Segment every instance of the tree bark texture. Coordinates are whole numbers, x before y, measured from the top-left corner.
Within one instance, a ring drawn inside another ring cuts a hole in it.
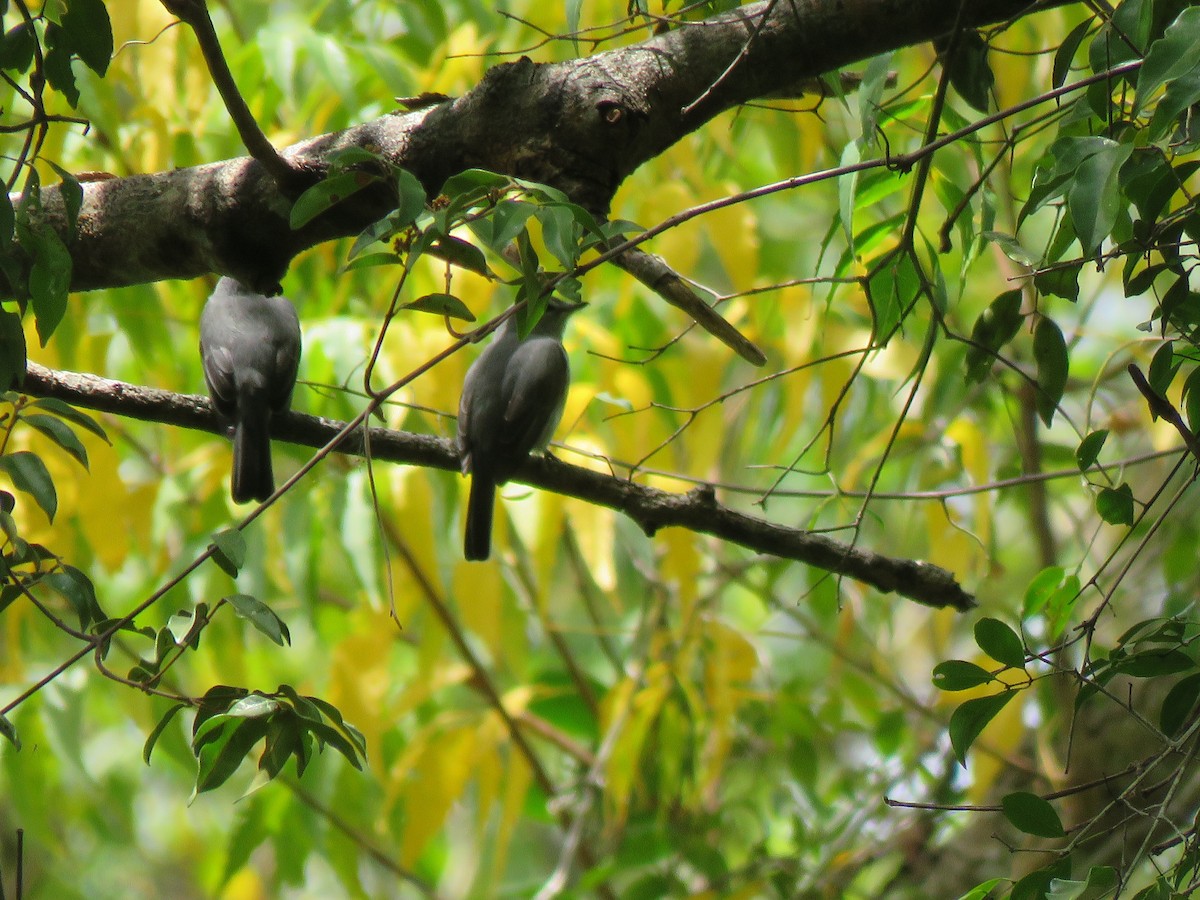
[[[382,186],[360,191],[298,230],[290,229],[287,218],[296,195],[323,176],[335,151],[350,147],[367,148],[413,173],[433,197],[448,177],[473,166],[553,185],[593,212],[605,214],[618,187],[630,173],[715,116],[751,99],[793,93],[820,74],[884,52],[939,37],[959,27],[976,28],[1063,4],[1066,0],[961,0],[766,0],[699,22],[684,24],[643,42],[567,62],[539,64],[525,58],[495,66],[464,96],[307,140],[280,152],[298,176],[281,185],[254,158],[241,158],[173,171],[86,183],[76,234],[70,234],[60,194],[54,186],[43,191],[43,214],[66,241],[74,261],[71,290],[83,291],[219,273],[231,275],[260,291],[273,291],[296,253],[328,240],[356,234],[393,208],[391,192]]]

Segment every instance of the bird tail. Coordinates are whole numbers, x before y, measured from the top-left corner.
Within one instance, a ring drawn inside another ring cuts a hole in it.
[[[480,561],[489,559],[495,495],[495,483],[493,478],[475,472],[471,479],[464,539],[464,556],[469,561]]]
[[[240,417],[235,426],[231,487],[232,499],[237,503],[264,500],[274,492],[274,483],[269,432],[269,418],[265,416]]]

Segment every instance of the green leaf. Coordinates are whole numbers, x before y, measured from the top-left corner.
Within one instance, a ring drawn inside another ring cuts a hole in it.
[[[1009,900],[1044,900],[1053,880],[1070,878],[1071,872],[1071,861],[1069,857],[1063,857],[1049,866],[1040,869],[1026,875],[1017,881],[1009,896]]]
[[[1155,677],[1174,674],[1198,668],[1197,664],[1189,655],[1178,649],[1168,649],[1164,650],[1147,650],[1134,653],[1113,661],[1115,670],[1132,677]]]
[[[1025,317],[1021,314],[1022,296],[1021,290],[1010,290],[998,295],[980,315],[974,324],[971,336],[972,345],[968,349],[966,357],[967,379],[973,382],[981,382],[991,370],[997,354],[1018,332]]]
[[[61,22],[67,45],[80,60],[100,76],[104,76],[113,53],[114,43],[112,28],[108,13],[103,0],[71,0]]]
[[[143,748],[143,757],[145,764],[149,765],[153,749],[159,739],[179,711],[187,707],[188,703],[178,702],[170,707],[160,719],[147,738]]]
[[[460,299],[453,295],[444,293],[431,293],[423,296],[409,303],[405,304],[402,308],[442,315],[474,323],[475,317],[471,311]]]
[[[1016,238],[1003,232],[993,231],[986,231],[982,233],[982,237],[996,244],[1007,257],[1017,263],[1028,268],[1036,268],[1038,261],[1036,257],[1023,247]]]
[[[240,718],[259,718],[271,715],[284,707],[279,700],[255,692],[237,701],[229,707],[226,714],[231,717]]]
[[[1034,283],[1039,293],[1048,296],[1057,296],[1072,302],[1077,302],[1080,290],[1079,283],[1079,277],[1083,267],[1083,262],[1074,262],[1070,263],[1058,263],[1049,268],[1039,269],[1034,276]]]
[[[30,451],[17,451],[0,457],[0,470],[8,474],[17,489],[32,496],[52,522],[57,510],[57,494],[51,477],[42,459]]]
[[[22,228],[22,244],[31,254],[34,260],[29,275],[29,288],[31,304],[35,317],[36,328],[41,344],[44,348],[66,312],[73,262],[71,255],[57,233],[47,227],[38,229]]]
[[[1200,699],[1200,673],[1195,673],[1182,679],[1171,688],[1162,702],[1159,719],[1160,728],[1168,738],[1173,738],[1179,733],[1192,716]]]
[[[8,740],[18,752],[21,748],[21,742],[17,731],[11,722],[6,716],[0,715],[0,736]]]
[[[291,210],[289,221],[290,227],[294,230],[300,229],[319,215],[353,194],[380,180],[379,176],[374,173],[355,170],[342,172],[328,177],[304,191],[296,200]]]
[[[966,766],[966,755],[972,745],[989,722],[1016,696],[1017,692],[1009,690],[994,695],[967,700],[956,709],[951,717],[948,730],[955,755],[961,765]]]
[[[479,248],[468,242],[456,237],[442,235],[428,249],[429,254],[451,264],[483,276],[490,279],[495,277],[489,268],[483,253]]]
[[[228,529],[217,533],[213,537],[213,561],[231,577],[236,578],[245,561],[246,547],[244,536],[237,529]]]
[[[1022,639],[1010,626],[995,618],[985,617],[977,622],[974,629],[975,638],[980,649],[993,659],[1012,668],[1024,668],[1026,655]]]
[[[1084,158],[1072,176],[1067,192],[1068,206],[1085,256],[1095,255],[1102,242],[1111,232],[1121,206],[1118,175],[1120,169],[1132,152],[1133,146],[1098,137],[1090,139],[1096,143],[1094,152]]]
[[[398,230],[415,222],[425,208],[427,200],[425,189],[414,174],[404,169],[395,169],[394,174],[398,200],[397,209],[389,216],[393,229]]]
[[[71,566],[64,566],[59,570],[48,574],[43,577],[45,584],[65,599],[69,603],[79,619],[80,630],[85,631],[94,624],[102,622],[107,618],[99,605],[92,582],[81,570]]]
[[[989,110],[991,94],[995,79],[988,61],[988,46],[980,35],[973,31],[960,31],[956,36],[953,54],[943,60],[951,84],[962,98],[972,107],[983,114]]]
[[[201,746],[196,753],[198,764],[197,776],[192,799],[201,793],[217,788],[231,777],[257,742],[264,737],[268,729],[269,718],[251,718],[236,720],[224,719],[221,724],[225,728],[217,737]]]
[[[89,415],[56,398],[36,398],[28,406],[39,408],[50,412],[77,426],[84,428],[102,439],[106,443],[112,445],[103,428],[96,420]]]
[[[1103,520],[1109,524],[1131,526],[1134,520],[1134,505],[1132,491],[1128,483],[1123,483],[1117,488],[1105,488],[1101,490],[1096,499],[1095,505],[1097,512]]]
[[[935,687],[944,691],[957,691],[966,690],[995,680],[991,673],[974,663],[963,660],[948,660],[940,663],[933,669],[932,681]]]
[[[21,418],[26,424],[47,436],[56,444],[74,458],[83,468],[88,469],[88,458],[86,449],[72,428],[61,419],[54,416],[42,414],[25,414]]]
[[[1144,109],[1150,97],[1163,85],[1179,77],[1193,73],[1200,53],[1200,8],[1193,6],[1184,10],[1166,30],[1163,37],[1153,42],[1138,73],[1133,112],[1135,118]]]
[[[51,23],[46,27],[44,40],[48,49],[44,54],[42,68],[51,87],[62,94],[72,109],[78,105],[80,95],[71,63],[72,54],[69,43],[60,26]]]
[[[1083,881],[1058,878],[1052,878],[1045,896],[1047,900],[1099,900],[1112,894],[1119,884],[1119,878],[1115,869],[1108,866],[1092,866],[1087,879]]]
[[[344,732],[365,759],[367,753],[366,739],[363,734],[353,725],[345,721],[340,711],[336,707],[319,697],[306,695],[305,699],[314,706],[340,730]]]
[[[1174,355],[1173,341],[1165,341],[1155,352],[1150,365],[1147,379],[1150,385],[1160,397],[1166,397],[1171,383],[1179,366]]]
[[[27,367],[27,349],[24,332],[19,314],[0,309],[0,390],[19,388],[23,383]]]
[[[1085,471],[1095,463],[1109,435],[1109,429],[1101,429],[1090,433],[1080,442],[1075,453],[1077,465],[1081,472]]]
[[[278,645],[290,645],[290,634],[286,624],[269,606],[256,598],[243,594],[236,594],[225,598],[234,608],[235,612],[239,617],[249,620],[253,626]]]
[[[1050,838],[1065,837],[1065,832],[1058,814],[1049,802],[1034,794],[1026,792],[1014,792],[1003,797],[1001,801],[1003,813],[1012,825],[1022,832],[1039,837]]]
[[[1058,404],[1061,400],[1067,382],[1069,363],[1067,347],[1060,328],[1050,319],[1044,316],[1039,319],[1034,331],[1033,347],[1037,370],[1038,391],[1036,397],[1036,403],[1041,420],[1049,428]]]
[[[84,194],[82,186],[73,174],[52,162],[48,161],[49,166],[60,176],[59,192],[63,202],[67,217],[70,232],[74,233],[76,229],[78,214],[81,208]]]
[[[0,42],[0,69],[12,72],[24,73],[28,70],[33,60],[37,42],[34,30],[31,23],[22,21],[6,32]]]
[[[470,223],[470,229],[482,243],[498,254],[502,254],[508,246],[526,227],[527,220],[536,212],[534,205],[526,201],[506,199],[499,202],[490,213]]]
[[[1080,23],[1070,32],[1056,51],[1052,74],[1052,86],[1057,89],[1064,84],[1070,72],[1072,62],[1082,41],[1092,26],[1094,22],[1089,18]]]

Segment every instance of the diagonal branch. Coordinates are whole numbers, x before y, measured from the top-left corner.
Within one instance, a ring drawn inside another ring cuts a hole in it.
[[[895,592],[924,605],[965,611],[975,605],[974,598],[959,585],[951,572],[926,562],[886,556],[833,540],[827,536],[773,523],[738,511],[718,501],[713,487],[707,485],[679,495],[548,458],[530,457],[518,471],[513,480],[616,510],[632,518],[648,536],[665,527],[682,527],[776,557],[793,560],[858,580],[884,593]],[[54,371],[30,362],[22,390],[36,396],[55,397],[83,408],[219,434],[226,430],[205,397],[140,387],[91,375]],[[460,465],[453,442],[442,438],[371,427],[369,439],[373,459],[458,472]],[[273,437],[299,445],[321,448],[342,430],[344,423],[294,412],[273,420]],[[345,438],[337,452],[363,455],[364,440],[360,433]]]

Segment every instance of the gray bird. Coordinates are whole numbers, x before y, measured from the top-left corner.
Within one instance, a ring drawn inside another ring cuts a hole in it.
[[[464,553],[466,560],[486,560],[490,554],[495,488],[507,482],[531,451],[545,449],[562,415],[570,381],[568,358],[561,341],[568,317],[586,304],[569,303],[552,298],[538,323],[524,340],[519,339],[515,315],[504,322],[466,375],[458,413],[458,448],[463,474],[472,474],[464,541]]]
[[[301,330],[296,310],[285,297],[267,297],[249,289],[233,278],[220,278],[200,317],[200,347],[205,379],[216,411],[233,423],[233,458],[231,491],[234,502],[262,501],[274,492],[269,425],[273,415],[289,409],[301,353]]]

